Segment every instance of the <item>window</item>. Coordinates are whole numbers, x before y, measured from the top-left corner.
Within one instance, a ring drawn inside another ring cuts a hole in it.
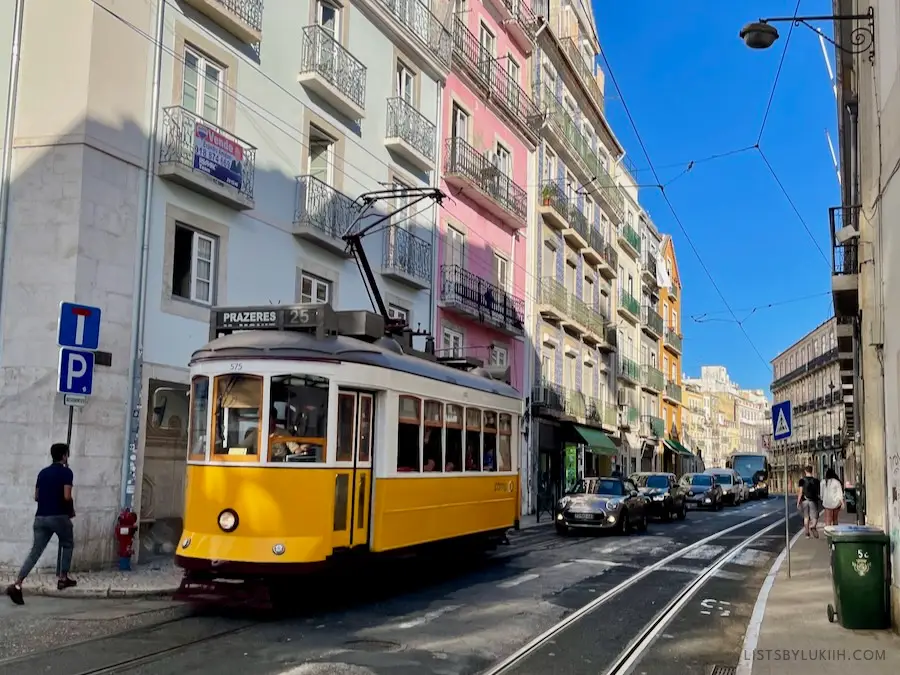
[[[328,304],[331,300],[331,282],[305,272],[301,272],[301,292],[300,303]]]
[[[403,63],[398,61],[397,66],[397,72],[396,95],[407,103],[411,105],[413,104],[415,76],[413,72],[406,67]]]
[[[582,390],[585,396],[593,398],[594,396],[594,369],[592,363],[585,362],[582,377]]]
[[[487,27],[484,23],[480,24],[479,40],[480,50],[481,52],[479,62],[485,62],[494,58],[496,51],[496,38],[492,32]]]
[[[544,181],[549,182],[555,182],[557,179],[557,159],[554,153],[549,148],[545,148],[545,159],[543,177]]]
[[[576,283],[576,277],[577,269],[576,264],[569,260],[566,261],[565,278],[565,285],[567,290],[571,293],[575,293]]]
[[[567,352],[564,365],[564,379],[563,386],[568,389],[574,389],[576,384],[576,368],[577,362],[574,354],[568,354]]]
[[[509,176],[511,173],[511,154],[509,150],[501,144],[499,142],[496,147],[495,158],[495,167],[504,175]]]
[[[174,296],[211,306],[214,301],[214,279],[216,247],[216,238],[176,223],[174,241],[172,291]]]
[[[462,333],[445,326],[442,331],[442,351],[444,355],[458,358],[462,356],[463,341],[464,337]]]
[[[594,207],[595,207],[594,203],[590,198],[586,198],[584,204],[584,214],[587,220],[589,227],[592,228],[594,227]]]
[[[554,278],[556,277],[556,250],[551,241],[545,240],[544,242],[542,268],[541,272],[542,276]]]
[[[460,15],[468,11],[467,8],[467,0],[454,0],[454,14]]]
[[[667,326],[671,326],[670,314],[669,311],[669,306],[667,302],[663,302],[663,319]]]
[[[592,309],[595,301],[594,282],[590,277],[584,277],[583,294],[583,299]]]
[[[465,258],[465,245],[466,239],[464,233],[448,225],[446,242],[444,254],[444,261],[445,265],[463,267]]]
[[[466,448],[465,471],[482,471],[482,415],[480,409],[470,408],[466,408]]]
[[[215,438],[214,453],[219,460],[226,456],[236,458],[258,456],[260,440],[261,412],[263,393],[261,377],[248,375],[220,375],[215,378],[215,396],[214,419]]]
[[[483,416],[483,471],[498,471],[498,436],[497,413],[490,411],[484,411]]]
[[[498,471],[512,471],[512,417],[508,414],[499,414],[499,434]]]
[[[449,472],[457,472],[462,471],[463,429],[464,425],[463,406],[447,404],[446,408],[445,427],[445,460],[444,471]]]
[[[493,265],[494,283],[503,290],[507,289],[509,284],[508,273],[508,261],[494,252],[493,261]]]
[[[418,472],[420,468],[421,434],[421,400],[411,396],[400,396],[398,417],[397,472]]]
[[[633,297],[635,296],[634,287],[634,279],[631,273],[629,273],[627,279],[627,289],[629,294]]]
[[[333,159],[334,139],[312,124],[309,130],[309,151],[307,173],[328,185],[333,185],[333,169],[334,163]]]
[[[452,127],[452,137],[467,140],[469,136],[469,116],[467,112],[462,109],[459,105],[454,102],[452,106],[452,119],[451,123]]]
[[[441,402],[430,400],[425,402],[424,432],[423,439],[423,471],[428,472],[441,471],[444,466],[443,455],[443,418],[444,406]]]
[[[490,366],[505,367],[508,365],[508,348],[494,345],[490,349],[489,362]]]
[[[336,41],[340,42],[340,9],[335,5],[329,2],[323,0],[319,0],[318,5],[318,24],[324,28]]]
[[[518,85],[520,84],[520,80],[521,70],[519,64],[513,58],[512,54],[507,54],[507,70],[511,80]]]
[[[545,344],[542,352],[541,365],[541,372],[542,378],[545,382],[550,383],[554,382],[555,378],[555,348],[551,345],[547,345]]]
[[[392,319],[401,320],[409,324],[409,312],[405,309],[392,304],[388,306],[388,316]]]
[[[577,188],[578,184],[575,179],[573,175],[567,171],[566,174],[566,183],[565,188],[566,194],[569,200],[574,203],[577,202]]]
[[[209,389],[210,385],[208,377],[197,376],[192,379],[191,395],[190,432],[189,453],[192,458],[197,459],[205,457],[208,435]]]
[[[328,413],[329,384],[327,379],[308,375],[284,375],[272,377],[270,385],[269,434],[269,462],[324,462],[326,458],[326,433]],[[346,461],[340,456],[346,443],[339,433],[338,442],[338,461]],[[339,416],[342,410],[343,398],[339,402]],[[352,435],[349,442],[352,453]]]
[[[224,68],[193,49],[185,47],[184,60],[182,95],[182,106],[187,110],[217,125],[221,125],[221,96]]]

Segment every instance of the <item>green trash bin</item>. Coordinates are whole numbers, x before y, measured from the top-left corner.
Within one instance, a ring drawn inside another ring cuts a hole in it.
[[[890,592],[888,574],[888,555],[890,538],[880,528],[856,525],[837,525],[824,528],[831,549],[831,566],[835,603],[827,607],[829,621],[833,623],[836,617],[841,626],[848,629],[885,629],[890,627]]]

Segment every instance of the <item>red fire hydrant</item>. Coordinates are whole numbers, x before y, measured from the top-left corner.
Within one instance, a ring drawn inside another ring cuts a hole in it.
[[[131,558],[133,554],[133,543],[137,528],[137,516],[131,509],[124,509],[118,516],[116,524],[116,536],[119,559],[119,568],[122,570],[131,570]]]

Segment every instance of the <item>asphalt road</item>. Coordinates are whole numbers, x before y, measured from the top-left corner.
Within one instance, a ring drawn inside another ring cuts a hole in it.
[[[647,533],[625,537],[612,535],[559,537],[550,526],[538,526],[510,535],[511,545],[484,561],[444,561],[427,565],[399,564],[339,583],[320,579],[307,589],[295,617],[264,621],[252,616],[190,616],[118,636],[108,637],[0,664],[0,675],[28,673],[79,675],[106,673],[169,675],[188,673],[259,675],[594,675],[611,672],[707,674],[711,664],[736,665],[742,636],[763,577],[784,543],[783,501],[774,498],[712,513],[691,511],[686,521],[652,522]],[[678,599],[685,587],[698,580],[704,583],[659,625],[657,620],[667,604]],[[717,570],[706,571],[752,535],[774,523],[774,527],[744,547]]]

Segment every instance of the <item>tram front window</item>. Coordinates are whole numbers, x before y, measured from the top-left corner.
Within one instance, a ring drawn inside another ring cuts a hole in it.
[[[209,379],[204,376],[197,376],[192,379],[191,401],[189,455],[195,459],[203,458],[206,453],[208,430],[209,394]]]
[[[261,377],[248,375],[220,375],[215,378],[215,404],[214,417],[215,439],[214,454],[220,456],[237,456],[258,455],[263,390]]]
[[[307,375],[272,376],[270,388],[269,462],[296,462],[313,463],[326,461],[326,434],[328,410],[329,382],[326,378]]]

